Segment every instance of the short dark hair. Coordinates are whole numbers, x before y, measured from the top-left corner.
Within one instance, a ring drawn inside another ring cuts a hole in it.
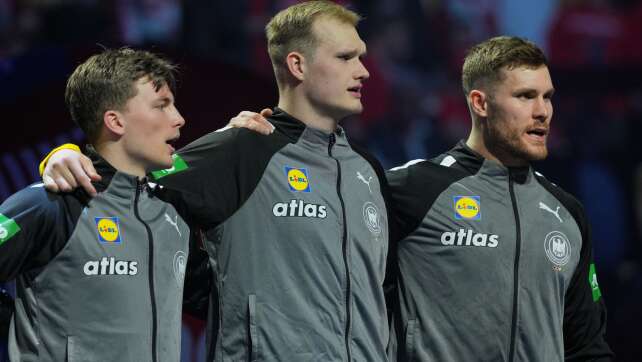
[[[465,94],[468,95],[472,89],[487,88],[491,88],[502,79],[502,75],[501,71],[503,68],[512,69],[519,67],[539,68],[541,66],[547,65],[547,60],[542,50],[533,43],[525,39],[517,37],[502,36],[498,36],[485,41],[474,46],[467,53],[462,70],[462,84]]]
[[[106,111],[112,109],[123,110],[128,100],[137,95],[135,84],[141,78],[148,77],[158,91],[166,83],[174,94],[176,86],[175,74],[177,67],[167,60],[147,51],[119,48],[121,49],[107,49],[100,53],[92,56],[76,68],[68,80],[65,93],[65,100],[72,118],[84,132],[90,142],[94,142],[100,134],[102,128],[103,116]]]

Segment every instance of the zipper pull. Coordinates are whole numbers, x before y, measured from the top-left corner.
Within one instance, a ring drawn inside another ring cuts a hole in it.
[[[144,191],[145,191],[147,184],[147,179],[145,178],[141,179],[137,179],[137,190],[140,194],[141,193]]]
[[[334,133],[331,133],[329,136],[328,152],[329,156],[332,156],[331,150],[332,148],[336,142],[336,137]]]

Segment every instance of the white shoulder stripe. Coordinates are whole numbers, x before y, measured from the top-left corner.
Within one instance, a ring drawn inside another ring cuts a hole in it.
[[[36,183],[38,184],[31,185],[30,188],[37,188],[44,187],[44,183]]]
[[[456,159],[453,157],[449,155],[447,155],[440,163],[440,165],[448,167],[452,166],[455,162],[456,164]]]
[[[540,177],[546,178],[543,174],[537,171],[534,171],[535,174]],[[552,184],[551,185],[555,186],[556,187],[560,187],[551,181],[547,179],[548,182]]]
[[[408,162],[400,166],[395,167],[390,169],[390,171],[395,171],[406,168],[415,164],[425,161],[425,159],[417,159],[409,161]]]
[[[223,132],[230,129],[233,129],[234,127],[230,125],[229,125],[227,126],[226,126],[222,128],[216,130],[213,132],[218,133]]]

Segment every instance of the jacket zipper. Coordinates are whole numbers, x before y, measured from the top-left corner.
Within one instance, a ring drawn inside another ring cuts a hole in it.
[[[510,342],[509,361],[514,361],[516,330],[517,319],[519,276],[519,263],[521,251],[521,233],[520,220],[514,190],[514,180],[511,172],[509,170],[509,189],[516,225],[516,248],[514,266],[514,276],[512,310],[511,333]]]
[[[155,297],[154,280],[154,257],[153,259],[154,249],[153,236],[149,225],[142,220],[139,213],[138,205],[140,193],[144,190],[145,185],[144,181],[139,180],[137,185],[135,199],[135,206],[134,210],[136,218],[145,226],[148,235],[149,255],[148,271],[150,291],[152,314],[152,361],[157,361],[157,313]]]
[[[336,188],[339,199],[341,205],[343,225],[342,245],[343,259],[346,272],[346,297],[345,295],[346,311],[345,342],[348,362],[352,360],[351,356],[350,341],[349,335],[351,322],[350,300],[351,288],[351,282],[349,266],[347,255],[347,228],[345,206],[341,191],[341,170],[339,160],[333,157],[332,152],[332,148],[336,141],[336,137],[334,133],[329,135],[328,156],[332,158],[336,161],[338,171]]]

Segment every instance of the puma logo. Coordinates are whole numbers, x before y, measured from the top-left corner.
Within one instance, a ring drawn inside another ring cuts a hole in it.
[[[563,223],[563,221],[561,217],[559,216],[559,212],[560,206],[557,206],[556,210],[554,211],[548,206],[542,202],[539,203],[539,208],[546,211],[551,213],[555,215],[558,220]]]
[[[363,182],[367,185],[370,192],[371,193],[372,193],[370,185],[371,179],[372,181],[372,176],[371,176],[366,180],[364,176],[358,171],[357,172],[357,178]]]
[[[173,220],[167,213],[165,213],[165,217],[166,221],[175,227],[177,232],[179,235],[179,237],[182,237],[182,235],[177,224],[177,220],[178,216],[177,214]]]

